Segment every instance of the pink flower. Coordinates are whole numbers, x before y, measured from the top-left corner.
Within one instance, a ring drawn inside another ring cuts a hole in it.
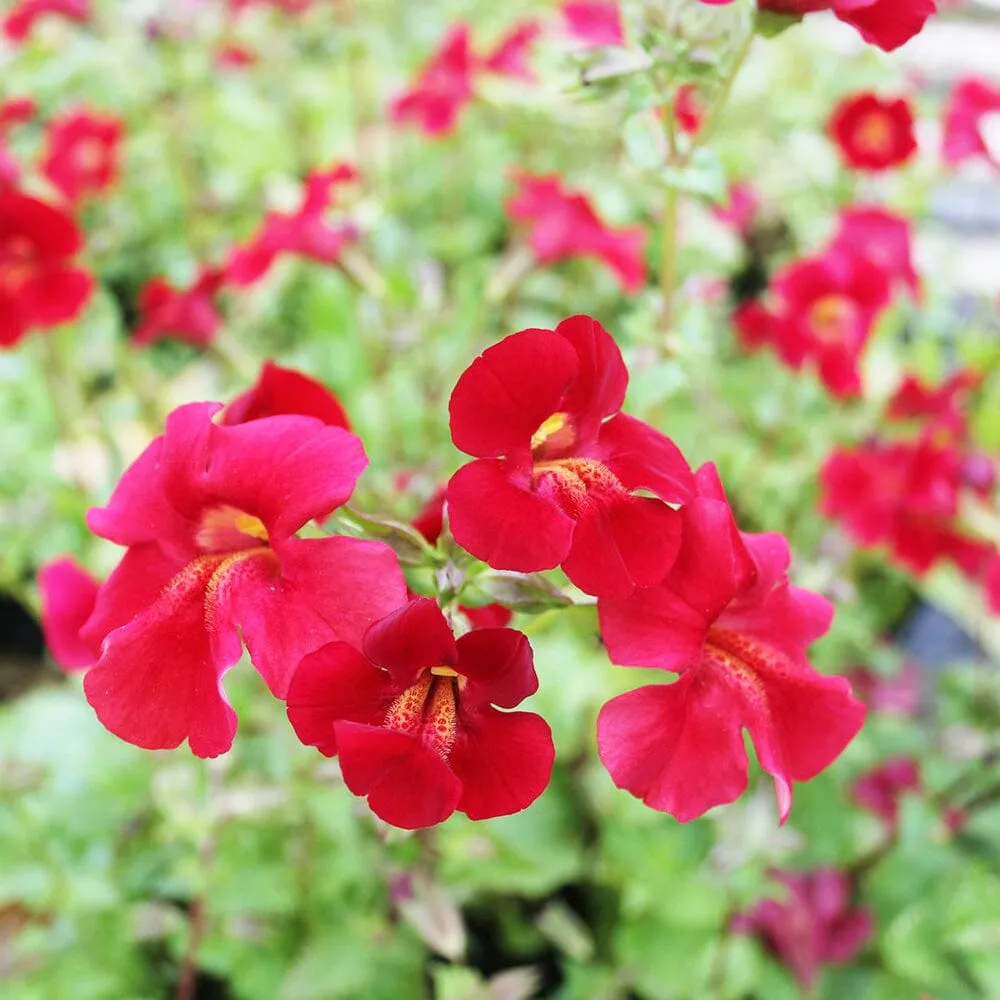
[[[84,641],[80,631],[93,612],[100,586],[100,582],[70,558],[63,557],[45,564],[39,569],[37,577],[41,600],[41,623],[46,645],[53,660],[66,672],[89,668],[99,656],[99,646]]]
[[[874,263],[892,282],[906,285],[915,300],[921,299],[921,283],[912,263],[912,225],[909,220],[877,206],[856,205],[841,211],[837,230],[831,245],[832,249],[862,255]]]
[[[851,793],[855,801],[879,817],[892,832],[897,828],[899,816],[899,800],[904,793],[920,791],[921,785],[918,761],[911,757],[897,757],[886,761],[860,775],[853,785]]]
[[[561,9],[566,33],[584,45],[596,47],[619,46],[624,44],[624,33],[620,8],[618,2],[602,2],[602,0],[574,0],[562,4]]]
[[[16,43],[25,42],[39,19],[51,14],[59,15],[73,21],[86,22],[91,16],[91,0],[20,0],[5,16],[2,23],[3,32],[10,41]]]
[[[726,205],[713,207],[712,212],[715,218],[724,223],[729,225],[739,233],[745,235],[749,232],[757,216],[760,206],[760,202],[754,187],[748,182],[737,182],[729,186]]]
[[[922,691],[921,669],[912,663],[906,663],[892,676],[882,675],[866,668],[853,668],[845,674],[855,693],[873,712],[909,718],[916,716],[920,707]]]
[[[1000,163],[990,151],[983,137],[981,129],[983,120],[987,115],[1000,113],[1000,86],[981,78],[969,76],[960,80],[954,85],[945,108],[943,122],[943,156],[946,162],[954,165],[969,159],[981,157],[1000,170]]]
[[[542,28],[540,22],[529,20],[515,25],[481,60],[481,67],[483,71],[526,81],[533,82],[535,78],[528,64],[531,47],[542,33]]]

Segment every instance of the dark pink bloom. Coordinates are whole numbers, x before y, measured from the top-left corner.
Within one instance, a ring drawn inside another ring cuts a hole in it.
[[[641,687],[609,701],[598,717],[598,751],[615,784],[682,822],[693,820],[715,806],[734,801],[747,789],[748,776],[742,729],[748,729],[762,768],[774,778],[781,823],[791,810],[793,782],[809,780],[831,765],[861,728],[866,711],[844,678],[819,675],[808,662],[807,646],[829,630],[834,608],[824,597],[790,585],[787,575],[790,555],[786,539],[776,534],[739,533],[714,467],[705,465],[697,474],[699,495],[681,509],[683,528],[680,552],[664,581],[621,600],[599,599],[598,606],[601,634],[613,663],[657,668],[681,675],[675,682]]]
[[[115,183],[119,168],[119,148],[123,131],[121,123],[117,119],[96,115],[87,110],[77,110],[52,120],[48,127],[46,152],[41,166],[42,174],[73,204],[85,195],[105,191]]]
[[[518,191],[507,203],[506,209],[510,219],[528,226],[528,243],[539,263],[548,264],[579,256],[594,257],[601,261],[616,274],[624,290],[636,291],[645,283],[646,271],[644,256],[646,233],[642,227],[611,228],[596,215],[587,197],[580,192],[564,188],[558,175],[538,176],[523,174],[517,177]]]
[[[202,348],[213,340],[222,322],[213,302],[226,277],[225,270],[203,266],[194,284],[185,290],[177,289],[162,277],[153,278],[144,285],[139,296],[139,325],[132,333],[132,342],[137,345],[147,345],[170,335]]]
[[[854,692],[874,712],[889,715],[895,715],[907,718],[915,717],[919,712],[922,694],[922,675],[919,667],[912,663],[905,663],[895,674],[886,676],[865,668],[857,668],[847,671],[845,675],[851,684]]]
[[[534,81],[534,76],[528,64],[531,48],[542,32],[542,26],[538,21],[529,20],[515,25],[481,60],[481,67],[484,71],[530,82]]]
[[[1000,551],[995,551],[988,560],[984,575],[984,586],[987,605],[994,614],[1000,615]]]
[[[225,408],[220,423],[233,425],[279,415],[299,415],[313,417],[328,425],[350,430],[349,419],[339,399],[322,383],[296,370],[280,367],[272,361],[266,361],[260,375],[253,387],[237,397]]]
[[[729,186],[727,197],[727,201],[725,205],[713,207],[712,212],[716,219],[731,226],[738,232],[745,235],[749,232],[757,216],[760,206],[760,201],[753,186],[748,182],[737,182]]]
[[[920,791],[921,785],[918,761],[911,757],[898,757],[886,761],[860,775],[852,787],[852,796],[856,802],[877,815],[891,831],[896,829],[899,817],[899,800],[904,793]]]
[[[624,33],[619,3],[602,0],[573,0],[562,4],[561,8],[565,29],[568,35],[585,45],[597,47],[624,45]]]
[[[858,205],[843,210],[840,215],[838,228],[831,245],[834,250],[841,249],[853,254],[859,254],[871,260],[892,282],[905,285],[916,300],[921,299],[921,283],[912,263],[912,225],[909,220],[877,206],[862,206]]]
[[[1000,86],[978,77],[965,77],[954,85],[945,108],[943,122],[943,157],[948,164],[956,164],[969,159],[983,157],[1000,170],[1000,162],[990,151],[983,137],[981,129],[983,120],[987,115],[1000,113]]]
[[[913,373],[905,373],[902,381],[888,404],[885,417],[891,421],[898,421],[919,419],[950,430],[958,434],[963,434],[966,427],[964,405],[969,395],[981,383],[981,376],[969,370],[960,370],[937,386],[930,386]]]
[[[81,630],[94,610],[100,582],[71,559],[64,557],[49,562],[39,569],[37,579],[41,600],[41,623],[46,645],[53,660],[66,672],[85,669],[94,663],[99,653],[99,644],[86,643],[81,637]]]
[[[58,15],[72,21],[85,22],[91,17],[91,0],[19,0],[3,19],[3,32],[10,41],[17,43],[25,41],[33,29],[36,21],[48,15]]]
[[[476,61],[472,52],[468,25],[459,23],[452,27],[439,48],[421,70],[413,86],[393,102],[391,108],[392,120],[397,123],[412,122],[427,135],[437,137],[453,131],[462,110],[473,98],[473,75]]]
[[[329,170],[310,173],[306,179],[300,208],[294,213],[269,212],[257,234],[245,245],[232,251],[227,270],[227,278],[238,286],[248,286],[261,279],[280,255],[294,254],[322,263],[335,264],[344,247],[358,237],[357,228],[351,223],[328,221],[327,214],[332,205],[336,187],[357,180],[357,171],[349,164],[336,164]]]
[[[871,938],[875,929],[871,914],[866,910],[852,907],[850,900],[850,883],[846,875],[833,869],[819,869],[808,872],[775,872],[774,877],[787,888],[784,900],[767,899],[736,919],[733,929],[746,933],[759,935],[778,959],[785,964],[803,987],[809,989],[814,985],[823,966],[829,964],[846,964],[854,958]]]
[[[410,830],[442,822],[457,809],[475,820],[519,812],[532,803],[547,786],[555,754],[548,725],[534,713],[510,711],[538,689],[530,646],[524,634],[504,627],[475,630],[455,639],[436,602],[418,598],[370,627],[363,638],[363,655],[343,641],[330,644],[304,658],[292,680],[287,696],[288,716],[300,739],[328,756],[338,755],[345,784],[354,794],[367,797],[370,808],[387,823]]]
[[[669,505],[688,499],[694,483],[690,469],[674,443],[650,426],[620,412],[629,379],[619,349],[611,336],[592,317],[576,316],[561,322],[555,330],[531,329],[514,334],[486,350],[460,377],[449,402],[451,434],[457,448],[476,458],[459,469],[448,484],[447,500],[451,531],[459,544],[494,568],[533,572],[561,565],[572,581],[587,593],[625,595],[635,587],[656,583],[670,567],[679,545],[680,519]]]
[[[276,697],[284,698],[294,669],[305,655],[332,641],[359,643],[369,625],[406,601],[405,583],[392,550],[380,543],[344,537],[297,538],[295,533],[309,522],[326,517],[347,500],[367,462],[360,440],[348,432],[305,416],[275,416],[227,427],[214,423],[220,404],[196,403],[178,408],[168,417],[166,429],[123,474],[106,507],[90,510],[87,523],[94,533],[128,548],[121,561],[99,592],[96,607],[81,635],[86,644],[103,642],[100,657],[84,678],[85,695],[105,727],[122,739],[148,749],[173,748],[187,740],[196,756],[213,757],[231,748],[237,720],[222,687],[222,675],[239,660],[245,643],[251,660]]]

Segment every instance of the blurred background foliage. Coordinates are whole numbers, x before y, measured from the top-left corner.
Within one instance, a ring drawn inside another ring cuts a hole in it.
[[[702,291],[816,248],[829,236],[836,207],[856,197],[892,197],[896,209],[921,215],[938,177],[930,164],[877,183],[846,174],[822,131],[831,106],[849,90],[905,86],[900,67],[872,48],[848,55],[825,44],[826,20],[759,41],[706,150],[681,176],[664,177],[641,114],[656,98],[642,74],[584,87],[580,69],[591,58],[546,35],[531,60],[538,82],[488,80],[452,135],[434,141],[388,122],[386,108],[459,18],[486,47],[524,16],[554,20],[555,9],[528,2],[319,0],[297,17],[254,6],[232,23],[219,3],[103,2],[88,25],[48,22],[25,46],[0,48],[1,97],[32,95],[42,120],[77,104],[121,117],[126,129],[121,182],[80,216],[100,290],[81,320],[0,354],[0,584],[7,595],[0,721],[0,994],[19,1000],[418,998],[500,1000],[547,996],[570,1000],[781,1000],[805,993],[758,939],[731,931],[732,915],[780,892],[771,870],[834,867],[850,874],[856,902],[872,910],[876,932],[852,964],[825,969],[811,996],[835,1000],[1000,999],[1000,711],[996,627],[962,579],[940,570],[917,584],[876,553],[857,551],[816,512],[818,468],[834,445],[864,440],[904,367],[935,381],[960,363],[988,373],[971,418],[979,447],[1000,450],[1000,348],[994,307],[956,318],[947,256],[933,263],[922,308],[901,301],[885,316],[866,360],[866,400],[850,407],[830,398],[813,376],[785,371],[770,354],[742,355],[727,324],[728,300]],[[83,519],[178,403],[241,392],[266,357],[311,373],[340,395],[373,462],[355,502],[360,510],[409,518],[459,461],[448,436],[446,399],[459,372],[488,343],[525,326],[549,327],[576,311],[595,315],[619,340],[632,374],[628,407],[672,436],[693,463],[717,462],[744,529],[784,531],[796,552],[795,580],[837,599],[836,625],[814,652],[820,670],[894,677],[910,654],[895,638],[923,600],[944,607],[974,641],[922,671],[917,717],[873,710],[863,733],[834,768],[798,790],[790,822],[779,830],[767,781],[739,802],[685,827],[615,790],[593,753],[597,707],[640,679],[606,663],[591,608],[517,619],[533,645],[542,687],[532,705],[551,722],[560,756],[551,788],[526,813],[474,825],[458,814],[437,830],[409,836],[380,826],[341,785],[336,766],[300,744],[252,671],[233,671],[226,683],[242,721],[234,752],[215,762],[127,747],[99,727],[74,681],[43,665],[36,637],[13,613],[37,608],[33,574],[42,562],[68,551],[102,574],[118,553],[86,532]],[[183,284],[252,233],[266,208],[294,206],[304,173],[339,159],[358,164],[363,179],[339,205],[363,232],[356,249],[370,268],[359,283],[343,270],[289,258],[256,287],[224,293],[225,330],[207,351],[167,339],[142,350],[129,345],[140,287],[157,274]],[[616,224],[645,224],[654,263],[664,186],[681,189],[679,289],[668,339],[656,282],[630,296],[593,260],[535,269],[503,297],[484,293],[518,243],[503,210],[515,170],[557,172]],[[921,761],[925,790],[903,797],[897,833],[851,801],[851,783],[869,767],[901,754]],[[710,214],[732,180],[756,185],[777,246],[750,245]],[[744,8],[698,8],[684,7],[691,34],[744,17]],[[245,45],[258,59],[246,68],[221,68],[216,55],[225,44]],[[43,142],[41,128],[20,131],[11,148],[27,163]],[[943,819],[942,803],[977,804],[958,833]],[[677,60],[672,85],[718,71]],[[926,90],[917,104],[935,115],[939,96]]]

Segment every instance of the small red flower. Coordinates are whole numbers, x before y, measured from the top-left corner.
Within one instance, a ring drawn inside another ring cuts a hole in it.
[[[912,263],[912,223],[903,217],[876,206],[854,206],[841,212],[837,231],[831,245],[834,250],[841,249],[853,254],[867,257],[894,283],[905,285],[915,300],[921,299],[921,283]]]
[[[331,641],[359,642],[369,624],[405,602],[405,584],[392,551],[381,543],[344,537],[298,538],[295,533],[308,522],[326,517],[349,497],[368,460],[356,436],[306,416],[275,416],[233,426],[213,423],[220,404],[198,403],[180,407],[168,417],[165,435],[155,440],[125,472],[106,507],[89,511],[87,524],[95,534],[128,547],[120,563],[100,591],[95,610],[81,634],[85,643],[104,642],[100,657],[84,678],[85,695],[105,727],[125,741],[150,749],[174,748],[187,739],[194,754],[210,758],[230,749],[237,723],[221,684],[222,675],[240,659],[244,642],[253,663],[276,697],[285,697],[292,673],[304,655]]]
[[[72,203],[76,203],[82,196],[107,190],[115,183],[118,175],[119,148],[122,136],[122,125],[118,120],[93,114],[86,110],[77,110],[51,121],[48,128],[47,147],[41,166],[42,174]]]
[[[56,14],[73,21],[86,22],[91,16],[91,0],[20,0],[5,16],[3,22],[3,32],[10,41],[17,43],[25,41],[33,29],[36,21],[47,15]]]
[[[693,482],[689,467],[674,443],[646,423],[620,412],[629,379],[619,349],[610,335],[591,317],[574,316],[552,330],[532,329],[513,334],[484,352],[460,377],[449,402],[451,434],[458,449],[477,458],[459,469],[448,484],[447,500],[451,529],[458,544],[495,568],[532,572],[561,565],[571,581],[590,594],[626,595],[637,585],[649,585],[662,578],[677,553],[681,520],[668,503],[682,503],[690,496]],[[655,496],[639,496],[640,489]]]
[[[852,787],[851,794],[855,801],[872,812],[881,819],[892,832],[897,828],[899,816],[899,800],[904,793],[920,791],[921,783],[918,761],[911,757],[897,757],[886,761],[860,775]]]
[[[984,574],[984,589],[988,608],[996,615],[1000,615],[1000,551],[994,551],[988,559]]]
[[[93,612],[100,585],[99,581],[67,556],[49,562],[39,569],[37,579],[41,601],[41,624],[46,646],[53,660],[65,671],[75,671],[90,667],[97,658],[100,649],[81,639],[81,630]]]
[[[218,50],[215,57],[216,64],[221,68],[237,70],[244,69],[255,64],[258,60],[257,54],[246,47],[234,44],[225,46]]]
[[[456,809],[475,820],[516,813],[528,807],[548,785],[555,754],[548,724],[532,712],[509,712],[538,689],[528,638],[512,629],[494,628],[469,632],[456,640],[435,601],[418,598],[371,626],[363,637],[364,656],[345,642],[330,643],[303,659],[292,680],[287,697],[288,716],[300,740],[329,756],[338,755],[345,784],[354,794],[367,797],[370,809],[387,823],[407,829],[431,826],[448,818]]]
[[[901,165],[911,158],[917,150],[913,115],[909,102],[903,98],[885,100],[873,93],[865,92],[845,99],[835,108],[829,123],[829,132],[847,165],[856,170],[880,171]]]
[[[566,33],[584,45],[596,47],[619,46],[624,44],[624,33],[620,5],[616,2],[603,2],[603,0],[575,0],[561,4],[561,9]]]
[[[325,385],[299,371],[279,366],[272,361],[266,361],[260,375],[253,387],[237,397],[225,407],[220,422],[228,426],[279,415],[301,415],[318,419],[327,425],[350,430],[350,421],[340,401]]]
[[[783,901],[768,898],[734,921],[734,930],[759,935],[778,959],[785,964],[806,990],[813,987],[823,966],[829,964],[845,964],[851,961],[872,937],[875,928],[871,914],[866,910],[852,907],[850,901],[850,883],[846,875],[833,869],[819,869],[807,872],[774,872],[774,877],[786,887],[787,893]]]
[[[674,115],[677,126],[682,132],[692,135],[697,133],[701,127],[703,112],[703,107],[698,97],[697,90],[693,84],[685,84],[677,89],[674,105]]]
[[[538,21],[529,20],[515,25],[481,60],[481,69],[487,72],[532,82],[535,78],[528,64],[528,60],[532,47],[542,33],[542,26]]]
[[[611,228],[598,217],[586,196],[580,192],[564,188],[558,175],[536,176],[522,174],[517,178],[518,192],[507,201],[506,210],[511,219],[529,226],[528,243],[539,263],[544,265],[579,256],[596,257],[615,273],[625,291],[633,292],[642,287],[646,279],[644,252],[646,233],[641,227]]]
[[[719,221],[729,225],[739,233],[745,235],[750,231],[756,219],[760,206],[760,201],[753,186],[747,182],[737,182],[729,186],[726,205],[713,207],[712,213]]]
[[[446,135],[453,130],[463,109],[473,98],[473,73],[476,61],[472,51],[468,26],[460,23],[452,27],[439,48],[421,69],[414,85],[391,104],[391,119],[397,123],[412,122],[427,135],[435,137]]]
[[[943,122],[943,157],[948,164],[957,164],[966,160],[981,157],[1000,170],[1000,162],[990,151],[982,135],[982,122],[985,116],[1000,113],[1000,86],[977,77],[967,77],[960,80],[954,85],[945,108]]]
[[[866,711],[844,678],[817,674],[807,660],[806,646],[829,630],[834,608],[824,597],[790,585],[786,573],[791,558],[786,540],[778,534],[749,535],[739,532],[713,466],[704,466],[697,474],[699,495],[682,508],[683,530],[680,553],[663,582],[621,600],[600,599],[598,605],[601,634],[613,663],[657,668],[681,674],[676,682],[642,687],[610,700],[598,717],[598,751],[615,784],[683,823],[695,819],[714,806],[734,801],[746,790],[748,777],[742,730],[748,729],[763,769],[774,777],[781,823],[791,811],[793,781],[808,781],[832,764],[861,728]]]
[[[963,405],[970,393],[979,385],[981,378],[977,373],[967,370],[960,370],[937,386],[930,386],[912,373],[905,373],[902,381],[890,401],[886,413],[887,420],[898,421],[917,419],[929,421],[936,426],[944,427],[958,434],[964,433],[967,424]]]
[[[76,318],[87,304],[93,290],[93,278],[84,270],[74,265],[73,258],[83,248],[82,236],[71,216],[62,210],[12,188],[0,185],[0,347],[16,345],[32,327],[49,328]]]
[[[344,247],[358,237],[358,229],[351,223],[328,221],[326,214],[332,205],[336,187],[357,180],[357,171],[349,164],[337,164],[328,170],[312,172],[306,179],[299,209],[292,214],[269,212],[258,232],[244,247],[238,247],[232,252],[227,268],[227,278],[239,286],[248,286],[261,279],[280,255],[288,253],[302,256],[321,263],[336,263]]]
[[[176,289],[163,277],[153,278],[144,285],[139,296],[139,324],[132,334],[132,342],[137,345],[146,345],[167,337],[172,336],[203,348],[214,339],[222,321],[215,307],[214,300],[226,277],[225,270],[203,266],[194,284],[185,290]]]

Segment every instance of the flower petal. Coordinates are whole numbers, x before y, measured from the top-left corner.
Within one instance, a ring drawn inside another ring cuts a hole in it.
[[[93,611],[100,585],[98,581],[71,558],[60,558],[43,565],[38,572],[37,577],[41,600],[41,623],[46,645],[53,660],[63,669],[69,671],[83,669],[92,665],[97,658],[99,650],[81,638],[80,631]]]
[[[402,605],[370,626],[364,635],[363,646],[365,654],[371,662],[387,669],[401,688],[409,687],[421,671],[436,666],[455,666],[458,662],[458,652],[453,634],[441,610],[435,601],[427,598],[418,598]]]
[[[457,669],[469,682],[462,692],[462,706],[487,703],[506,708],[512,708],[537,691],[538,685],[530,643],[524,633],[508,628],[482,628],[459,637],[457,644],[458,661]]]
[[[686,460],[673,441],[648,424],[626,414],[619,414],[601,425],[596,454],[629,490],[647,489],[664,501],[671,503],[686,503],[691,499],[695,486],[693,474]]]

